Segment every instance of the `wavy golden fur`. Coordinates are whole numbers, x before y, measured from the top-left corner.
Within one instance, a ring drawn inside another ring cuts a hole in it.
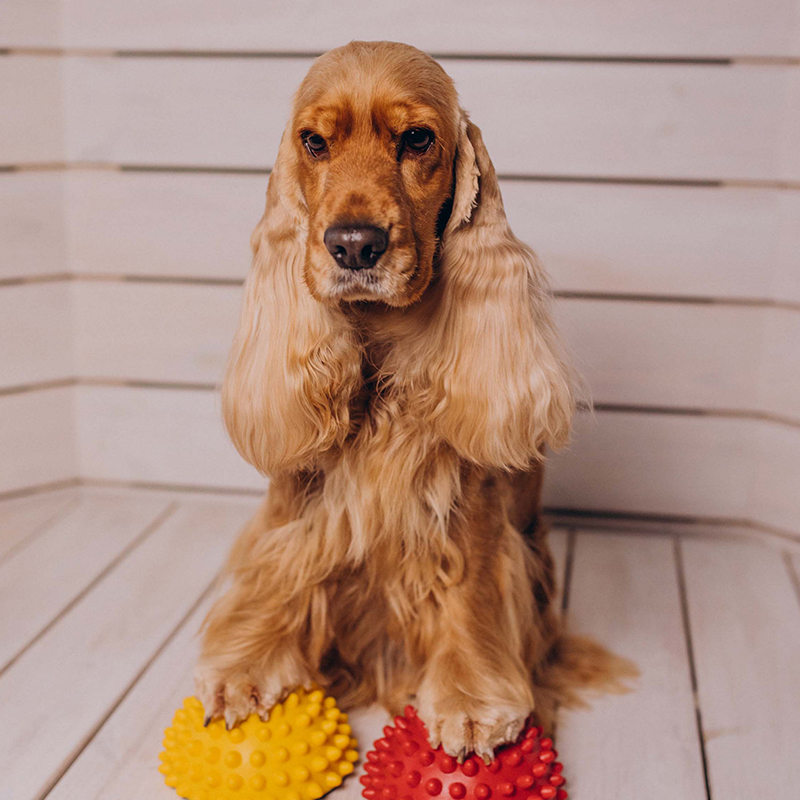
[[[562,635],[552,602],[554,568],[538,513],[543,451],[567,441],[573,407],[571,384],[551,322],[544,274],[535,256],[508,227],[496,176],[479,131],[460,106],[452,81],[435,61],[414,47],[388,42],[352,42],[317,59],[297,92],[267,191],[266,210],[252,237],[253,263],[223,391],[223,410],[228,431],[243,457],[272,479],[266,502],[233,548],[226,570],[233,583],[209,613],[195,683],[209,716],[224,715],[229,726],[255,709],[263,713],[291,687],[315,681],[330,688],[345,706],[380,701],[394,711],[413,697],[433,739],[454,756],[471,751],[490,758],[494,746],[515,737],[533,710],[548,725],[555,702],[573,699],[574,687],[610,678],[615,664],[598,646]],[[325,246],[325,230],[343,222],[374,225],[388,231],[388,246],[371,270],[343,270]],[[432,144],[422,153],[403,148],[407,130],[428,131]],[[309,150],[308,137],[321,146],[320,153]]]

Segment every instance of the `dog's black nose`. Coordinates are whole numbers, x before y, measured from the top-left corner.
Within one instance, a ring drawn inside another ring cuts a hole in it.
[[[388,232],[382,228],[371,226],[331,226],[325,231],[324,242],[327,249],[338,264],[343,268],[353,270],[369,269],[375,265],[381,255],[386,251],[388,244]]]

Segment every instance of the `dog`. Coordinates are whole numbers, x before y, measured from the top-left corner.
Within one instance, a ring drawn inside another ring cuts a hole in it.
[[[539,508],[545,450],[566,444],[575,405],[574,383],[551,320],[545,274],[531,249],[514,236],[507,222],[495,171],[478,128],[461,108],[453,82],[435,60],[413,47],[393,42],[353,42],[318,57],[297,91],[267,188],[266,210],[251,239],[253,262],[223,388],[223,416],[230,436],[243,457],[272,480],[264,503],[232,549],[224,572],[231,584],[208,613],[195,680],[208,720],[223,716],[229,728],[254,711],[264,715],[295,686],[323,685],[346,707],[379,701],[394,713],[413,700],[435,746],[460,759],[473,752],[490,760],[496,747],[517,737],[531,715],[548,727],[557,704],[574,702],[579,687],[612,683],[619,664],[598,645],[564,634],[554,602],[554,568]]]

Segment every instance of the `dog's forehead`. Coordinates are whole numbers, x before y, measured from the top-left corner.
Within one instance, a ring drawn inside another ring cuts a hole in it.
[[[294,110],[297,121],[325,127],[347,134],[358,121],[368,121],[375,130],[387,128],[397,132],[414,125],[433,127],[439,134],[445,134],[455,127],[457,98],[453,82],[436,61],[415,48],[388,43],[356,43],[326,53],[314,63],[301,84],[295,97]]]
[[[403,99],[387,94],[361,97],[341,93],[337,96],[325,96],[301,110],[296,117],[297,130],[309,128],[327,137],[347,138],[358,131],[380,137],[387,133],[397,136],[411,127],[429,128],[438,136],[447,136],[452,127],[449,114],[443,114],[441,109],[434,108],[413,98]]]

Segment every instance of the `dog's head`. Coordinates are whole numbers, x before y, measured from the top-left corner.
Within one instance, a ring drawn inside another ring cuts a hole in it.
[[[364,384],[367,338],[380,339],[382,381],[404,398],[404,414],[471,462],[502,467],[522,467],[540,457],[544,443],[556,446],[566,441],[572,409],[571,386],[550,321],[544,273],[531,249],[515,237],[507,223],[497,178],[480,132],[460,106],[452,81],[434,60],[414,47],[390,42],[353,42],[319,57],[298,89],[267,190],[266,210],[252,237],[254,255],[241,319],[222,395],[227,428],[243,456],[266,472],[314,464],[320,455],[343,445],[353,430],[352,407]]]
[[[463,125],[453,82],[435,60],[412,46],[388,42],[354,42],[326,53],[315,62],[295,95],[291,118],[286,128],[276,171],[297,191],[297,210],[307,226],[304,259],[304,279],[315,298],[324,302],[367,300],[402,307],[418,299],[430,283],[438,240],[449,217],[454,185],[454,163]]]

